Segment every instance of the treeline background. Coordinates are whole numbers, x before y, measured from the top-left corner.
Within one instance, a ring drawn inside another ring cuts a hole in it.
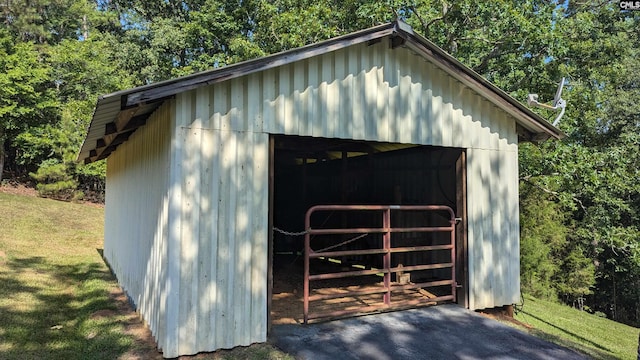
[[[568,136],[563,140],[520,144],[521,268],[522,290],[535,296],[557,300],[627,324],[640,326],[640,11],[621,10],[617,1],[552,1],[332,0],[1,0],[0,9],[0,181],[32,182],[41,195],[66,200],[84,199],[103,201],[105,166],[103,161],[86,165],[75,161],[98,95],[183,75],[301,46],[399,18],[495,84],[523,102],[529,93],[539,93],[542,101],[551,101],[560,77],[568,78],[563,97],[568,102],[567,111],[559,126]],[[539,111],[544,117],[553,119],[554,113]]]

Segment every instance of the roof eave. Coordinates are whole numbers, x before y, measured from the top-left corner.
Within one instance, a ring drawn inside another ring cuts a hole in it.
[[[148,104],[161,101],[182,92],[194,89],[204,85],[209,85],[257,72],[281,66],[327,52],[335,51],[352,45],[380,39],[395,32],[395,23],[388,23],[321,42],[255,59],[242,62],[177,78],[99,96],[87,136],[84,141],[78,156],[78,161],[92,162],[105,156],[96,153],[96,147],[92,147],[87,141],[92,131],[96,131],[94,126],[96,117],[101,113],[103,103],[112,103],[118,99],[121,103],[121,111],[113,116],[118,117],[120,113],[129,109],[133,109],[142,104]],[[122,122],[124,127],[127,122]]]
[[[133,89],[125,94],[127,100],[123,102],[125,106],[133,106],[141,102],[152,101],[196,88],[203,85],[209,85],[254,73],[278,67],[325,53],[338,50],[353,45],[382,38],[391,34],[395,31],[394,23],[389,23],[331,39],[321,42],[255,59],[245,61],[215,69],[205,71],[183,77]]]
[[[387,36],[394,37],[393,46],[406,46],[443,70],[466,86],[488,99],[515,118],[518,124],[526,129],[529,139],[560,138],[565,136],[561,131],[503,91],[425,38],[415,33],[409,25],[400,20],[313,44],[260,58],[242,62],[177,78],[100,96],[97,102],[88,133],[78,155],[78,161],[90,162],[105,158],[117,147],[119,141],[125,141],[134,130],[129,121],[136,119],[138,127],[144,125],[145,119],[163,100],[182,92],[281,66],[357,44],[378,40]],[[103,145],[105,139],[117,142]],[[104,120],[105,116],[113,119]],[[102,121],[96,121],[102,116]]]

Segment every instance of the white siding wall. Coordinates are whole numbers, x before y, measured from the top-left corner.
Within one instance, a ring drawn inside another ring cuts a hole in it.
[[[260,132],[239,131],[247,126],[247,107],[243,90],[225,93],[227,116],[220,118],[209,109],[219,109],[221,105],[212,100],[208,91],[199,90],[176,99],[176,135],[172,161],[170,213],[171,225],[170,261],[177,266],[169,272],[169,286],[171,290],[167,306],[177,309],[167,321],[178,325],[167,338],[166,356],[189,354],[266,341],[267,312],[268,196],[268,134]],[[211,129],[211,121],[219,123],[222,129]]]
[[[374,45],[359,45],[288,65],[178,95],[180,106],[185,109],[201,109],[201,114],[187,116],[200,126],[214,130],[296,135],[456,147],[468,149],[468,191],[470,295],[469,304],[474,309],[505,305],[517,302],[519,295],[519,245],[517,139],[514,119],[422,58],[403,48],[391,50],[384,41]],[[264,206],[262,216],[267,219],[268,209]]]
[[[471,309],[480,309],[517,303],[520,297],[519,291],[520,287],[519,242],[518,178],[507,174],[518,173],[518,152],[501,152],[483,149],[469,149],[467,153],[468,262],[469,276],[469,305]]]
[[[173,105],[169,102],[158,109],[151,117],[146,125],[137,131],[108,158],[105,216],[105,232],[104,255],[123,288],[135,303],[138,310],[149,325],[153,335],[162,347],[164,343],[167,310],[166,301],[169,290],[166,285],[168,266],[167,258],[168,224],[168,198],[170,145],[171,133],[170,128]]]
[[[403,48],[389,50],[387,40],[371,46],[359,45],[281,67],[182,93],[163,107],[109,158],[105,255],[151,327],[166,357],[238,346],[266,340],[268,205],[268,134],[282,134],[457,147],[467,149],[470,307],[474,309],[514,303],[519,295],[518,197],[516,121],[422,58]]]
[[[268,188],[268,134],[202,128],[208,119],[208,99],[198,98],[202,102],[186,104],[180,99],[167,102],[124,144],[108,158],[108,164],[105,224],[105,255],[120,282],[150,327],[165,358],[266,341],[267,266]]]

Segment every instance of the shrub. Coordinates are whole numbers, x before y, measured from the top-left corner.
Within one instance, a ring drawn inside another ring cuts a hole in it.
[[[78,200],[78,196],[82,197],[77,191],[77,183],[70,174],[67,164],[61,163],[56,159],[50,159],[42,162],[36,173],[30,173],[30,175],[37,183],[36,188],[40,196],[50,198],[67,201],[72,200]]]

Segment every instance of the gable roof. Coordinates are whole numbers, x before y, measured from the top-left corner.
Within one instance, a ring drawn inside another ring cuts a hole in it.
[[[550,138],[560,139],[564,136],[562,132],[509,95],[460,62],[430,41],[415,33],[410,26],[401,21],[396,21],[321,42],[264,57],[169,80],[104,95],[99,97],[87,134],[78,156],[78,160],[87,163],[105,158],[127,139],[138,127],[143,126],[152,112],[161,105],[163,101],[179,93],[202,86],[209,85],[288,64],[357,44],[378,40],[387,37],[391,39],[392,47],[404,46],[426,59],[515,118],[517,122],[520,137],[526,140],[540,140]]]

